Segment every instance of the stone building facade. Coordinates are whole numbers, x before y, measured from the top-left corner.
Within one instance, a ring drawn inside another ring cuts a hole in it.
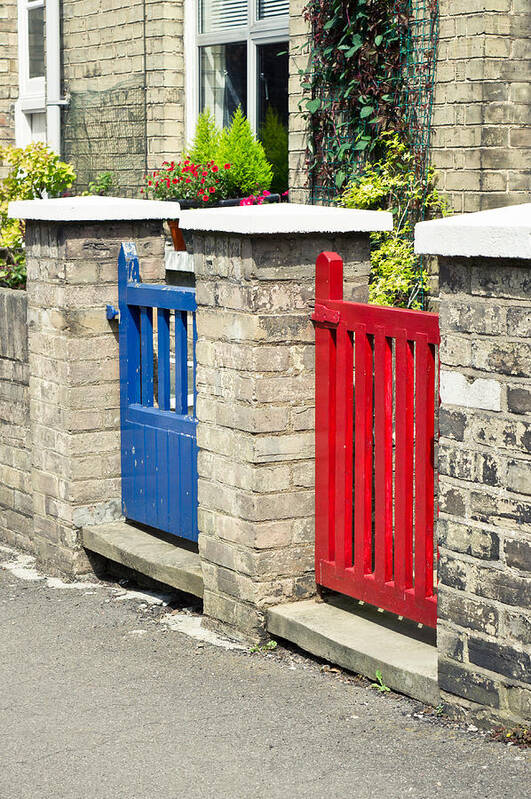
[[[0,146],[14,143],[15,135],[14,112],[14,104],[18,95],[17,39],[17,25],[16,0],[0,0],[0,40],[2,44],[0,51]]]
[[[180,154],[190,133],[199,92],[186,76],[198,55],[193,36],[198,3],[193,0],[134,0],[130,3],[123,0],[63,0],[60,38],[62,95],[65,102],[61,112],[62,154],[75,165],[82,187],[102,171],[114,172],[121,192],[137,196],[144,171]],[[531,145],[529,141],[530,95],[529,27],[531,11],[526,0],[439,0],[440,33],[434,91],[432,161],[440,175],[440,184],[456,211],[468,211],[524,201],[530,190],[528,164]],[[308,28],[301,15],[305,0],[287,0],[282,4],[290,53],[288,86],[290,173],[291,198],[295,201],[308,200],[308,178],[305,166],[307,126],[299,111],[301,92],[299,70],[308,60]],[[15,136],[14,104],[17,98],[16,0],[4,0],[0,6],[0,30],[7,45],[0,56],[0,141],[12,141]],[[186,60],[185,46],[196,54]]]
[[[439,173],[439,184],[446,194],[450,205],[456,212],[475,211],[528,201],[531,188],[531,48],[530,44],[531,6],[527,0],[439,0],[440,26],[433,115],[432,162]]]

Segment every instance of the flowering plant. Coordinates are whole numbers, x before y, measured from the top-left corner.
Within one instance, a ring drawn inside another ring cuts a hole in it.
[[[231,163],[225,163],[219,167],[213,160],[205,163],[195,163],[188,158],[182,162],[163,162],[161,169],[145,175],[146,188],[140,191],[154,198],[164,200],[176,198],[190,201],[199,205],[211,205],[227,195],[227,181],[226,177],[231,167]]]

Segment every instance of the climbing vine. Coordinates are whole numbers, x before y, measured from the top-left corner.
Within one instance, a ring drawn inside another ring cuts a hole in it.
[[[378,159],[384,154],[379,146],[382,132],[393,131],[412,147],[419,174],[426,166],[437,34],[437,0],[309,0],[302,14],[312,29],[309,44],[310,57],[307,69],[302,71],[302,86],[305,92],[300,110],[308,117],[311,134],[308,145],[307,164],[311,178],[313,198],[316,202],[334,199],[349,177],[368,160]]]
[[[313,203],[338,202],[347,207],[388,209],[394,213],[395,227],[394,233],[372,236],[370,300],[376,303],[420,308],[425,304],[426,268],[413,252],[413,226],[427,215],[445,214],[448,210],[435,189],[436,174],[428,167],[429,142],[438,28],[438,0],[308,0],[303,14],[311,29],[308,68],[301,71],[304,94],[300,105],[309,122],[307,160]]]

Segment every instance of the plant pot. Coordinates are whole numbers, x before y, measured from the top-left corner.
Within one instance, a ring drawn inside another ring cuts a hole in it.
[[[166,201],[173,202],[179,202],[181,210],[186,210],[203,208],[226,207],[231,207],[240,206],[241,202],[246,198],[241,197],[239,198],[234,198],[222,199],[217,202],[206,205],[205,203],[189,199],[170,198]],[[266,197],[262,197],[263,203],[278,203],[282,201],[280,194],[272,194]]]
[[[228,199],[223,199],[219,201],[219,207],[230,207],[239,206],[244,198],[232,198]],[[280,194],[271,194],[265,197],[262,197],[263,203],[277,203],[281,201]]]

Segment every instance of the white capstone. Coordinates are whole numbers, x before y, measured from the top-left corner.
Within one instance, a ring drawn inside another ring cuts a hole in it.
[[[290,203],[271,204],[190,210],[185,210],[180,213],[180,227],[184,230],[206,231],[245,234],[318,233],[334,233],[391,231],[393,224],[391,212],[375,211],[316,206]]]
[[[501,410],[501,384],[494,379],[469,379],[462,373],[446,370],[441,370],[440,381],[440,388],[441,402],[445,404],[477,409],[497,411]]]
[[[415,228],[415,253],[449,256],[476,256],[531,259],[531,203],[518,205],[459,215],[418,223]]]
[[[89,196],[82,197],[76,197],[14,201],[9,203],[8,212],[9,217],[30,220],[75,222],[80,221],[117,221],[161,219],[175,219],[179,217],[180,207],[178,203],[174,202],[157,201],[115,197]]]

